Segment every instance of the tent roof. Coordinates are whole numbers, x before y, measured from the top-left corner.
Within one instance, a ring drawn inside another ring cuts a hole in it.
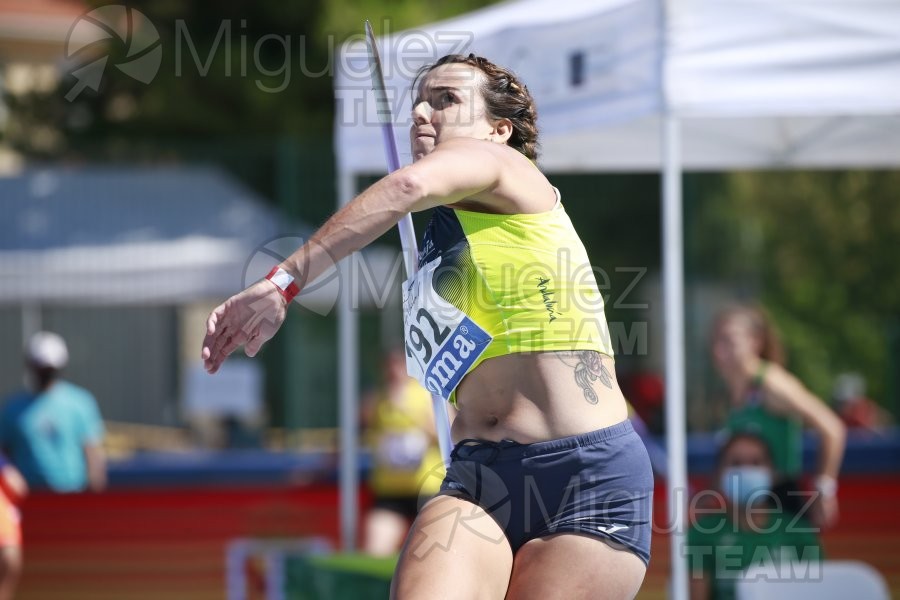
[[[243,239],[275,234],[277,214],[259,201],[253,194],[222,173],[212,169],[185,169],[91,168],[74,170],[33,170],[17,177],[0,178],[0,190],[4,198],[6,217],[0,225],[0,251],[61,249],[82,246],[110,247],[126,244],[194,239]]]
[[[884,0],[734,0],[514,0],[416,30],[388,34],[378,40],[398,139],[405,140],[410,108],[408,89],[417,68],[444,54],[476,52],[516,71],[528,85],[537,102],[543,146],[541,165],[549,171],[606,171],[657,170],[661,164],[659,120],[666,113],[680,117],[684,125],[682,163],[687,169],[796,167],[889,166],[900,164],[900,86],[887,84],[900,78],[900,3]],[[345,43],[334,82],[338,109],[336,134],[339,168],[342,173],[384,172],[384,159],[363,41]]]
[[[0,192],[4,205],[4,217],[0,223],[0,302],[44,301],[75,301],[109,303],[152,303],[223,297],[241,288],[244,267],[257,247],[288,229],[293,236],[309,232],[283,225],[276,212],[259,202],[252,193],[215,169],[151,169],[93,168],[74,170],[33,170],[16,177],[0,178]]]

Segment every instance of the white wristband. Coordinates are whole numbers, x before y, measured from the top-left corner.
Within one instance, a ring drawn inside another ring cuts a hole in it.
[[[291,274],[275,265],[266,277],[269,280],[275,285],[279,292],[285,299],[289,305],[300,290]]]
[[[838,483],[836,479],[826,474],[822,474],[817,477],[814,484],[816,490],[824,496],[830,498],[836,495],[838,487]]]

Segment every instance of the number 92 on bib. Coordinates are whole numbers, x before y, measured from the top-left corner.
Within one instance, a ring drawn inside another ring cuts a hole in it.
[[[466,314],[439,296],[433,286],[434,271],[442,260],[438,258],[425,265],[403,284],[404,337],[407,373],[433,394],[447,400],[462,378],[490,344],[492,337]]]

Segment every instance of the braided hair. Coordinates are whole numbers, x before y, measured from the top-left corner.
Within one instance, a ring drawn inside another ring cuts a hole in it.
[[[480,91],[484,99],[489,116],[492,120],[507,119],[512,123],[513,132],[508,141],[509,145],[531,160],[536,160],[538,155],[538,132],[536,124],[537,114],[533,99],[526,86],[509,70],[499,66],[484,58],[471,53],[468,55],[452,54],[444,56],[433,64],[423,67],[415,78],[413,89],[416,89],[419,78],[440,66],[448,64],[466,64],[480,71],[483,75]]]

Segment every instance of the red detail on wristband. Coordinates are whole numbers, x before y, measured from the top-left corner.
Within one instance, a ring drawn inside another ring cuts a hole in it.
[[[285,271],[276,265],[269,273],[266,278],[274,283],[279,292],[288,303],[292,302],[295,297],[299,294],[300,289],[291,276]],[[286,287],[282,287],[282,284],[274,279],[275,275],[280,271],[283,272],[285,276],[290,278],[290,282]]]

